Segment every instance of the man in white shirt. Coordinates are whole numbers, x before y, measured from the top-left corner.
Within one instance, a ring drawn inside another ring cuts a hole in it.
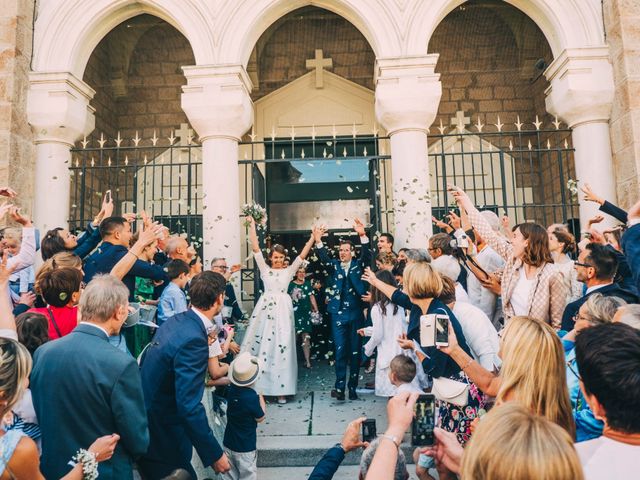
[[[582,464],[586,480],[604,479],[611,480],[625,480],[639,477],[640,465],[640,393],[640,331],[620,322],[591,327],[579,333],[576,340],[576,357],[580,382],[587,401],[596,418],[602,419],[605,424],[602,437],[576,444],[576,448]]]
[[[443,290],[439,298],[444,303],[451,309],[461,325],[467,343],[475,360],[486,369],[490,371],[497,371],[501,365],[501,361],[498,356],[499,348],[499,340],[498,333],[488,317],[477,307],[469,303],[461,302],[456,299],[457,290],[455,290],[453,282],[448,278],[443,278]]]

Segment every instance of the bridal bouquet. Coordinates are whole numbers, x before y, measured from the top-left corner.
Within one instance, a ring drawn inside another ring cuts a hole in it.
[[[243,205],[242,210],[242,215],[245,217],[249,217],[253,218],[256,224],[257,228],[262,229],[266,228],[267,216],[266,209],[262,206],[255,203]],[[245,227],[249,227],[249,223],[245,221]]]

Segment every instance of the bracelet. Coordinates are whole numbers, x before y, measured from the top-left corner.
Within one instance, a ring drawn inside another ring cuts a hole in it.
[[[473,363],[474,359],[472,358],[460,369],[463,371],[464,371]]]
[[[399,449],[400,447],[400,443],[395,436],[393,436],[385,434],[383,434],[379,435],[380,438],[389,440],[393,442],[395,446]]]
[[[137,256],[133,251],[129,250],[127,253],[131,254],[135,257],[136,257],[137,260],[139,260],[138,254]]]
[[[76,465],[81,462],[82,466],[83,480],[96,480],[98,477],[98,463],[96,458],[96,454],[84,449],[80,449],[72,459],[73,463],[74,461]]]

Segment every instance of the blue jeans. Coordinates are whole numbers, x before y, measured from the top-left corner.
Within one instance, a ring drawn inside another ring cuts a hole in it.
[[[345,391],[347,371],[347,363],[350,371],[348,387],[351,391],[357,388],[359,373],[360,361],[362,346],[362,340],[357,331],[362,325],[363,315],[360,309],[342,311],[331,315],[331,319],[332,333],[334,342],[335,362],[336,379],[335,390]]]

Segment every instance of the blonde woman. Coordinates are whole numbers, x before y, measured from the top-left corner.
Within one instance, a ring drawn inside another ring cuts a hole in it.
[[[507,404],[497,407],[484,417],[478,426],[462,457],[461,480],[580,480],[584,478],[582,468],[571,438],[566,431],[544,417],[533,415],[520,405]]]
[[[553,329],[542,321],[527,317],[513,317],[503,331],[499,354],[502,360],[502,369],[497,375],[485,369],[479,364],[458,344],[455,331],[450,329],[448,347],[440,347],[441,351],[447,353],[459,365],[478,388],[488,395],[497,397],[497,404],[514,401],[526,408],[532,413],[542,416],[564,428],[574,439],[575,425],[567,386],[565,357],[562,343]]]

